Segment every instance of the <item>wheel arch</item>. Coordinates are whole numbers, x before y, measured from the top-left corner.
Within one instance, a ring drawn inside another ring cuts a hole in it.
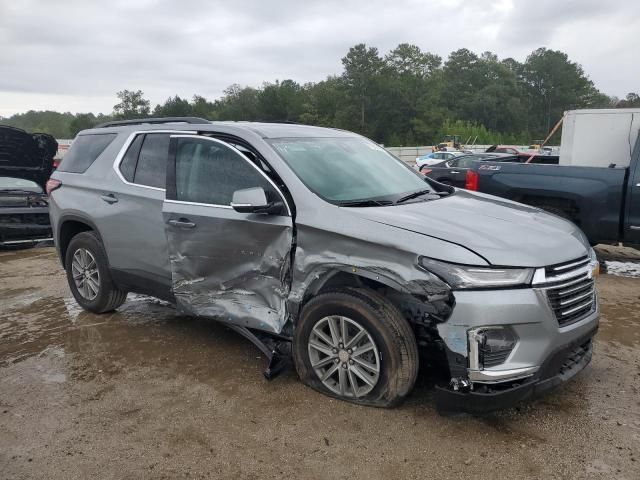
[[[323,268],[308,274],[297,292],[289,299],[287,308],[289,315],[289,320],[285,329],[294,327],[297,317],[305,303],[319,294],[330,290],[342,287],[368,287],[375,290],[388,288],[404,294],[412,294],[409,290],[400,283],[387,275],[369,270],[345,265],[336,265],[327,270]]]
[[[347,286],[366,286],[374,289],[387,287],[403,293],[409,293],[411,292],[395,280],[381,273],[355,267],[339,266],[327,271],[323,274],[316,277],[306,288],[303,295],[303,302],[318,294],[329,289]]]
[[[83,216],[74,214],[68,214],[62,216],[59,221],[59,226],[56,235],[56,243],[60,259],[64,269],[65,263],[65,259],[67,248],[73,237],[82,232],[89,231],[94,232],[97,236],[100,242],[103,243],[102,238],[99,231],[93,222],[89,219]]]

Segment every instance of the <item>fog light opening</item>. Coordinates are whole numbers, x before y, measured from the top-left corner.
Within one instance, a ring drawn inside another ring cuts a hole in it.
[[[494,327],[484,327],[468,330],[468,337],[469,359],[469,369],[477,371],[499,365],[504,363],[514,348],[518,340],[517,336],[509,326],[496,326]]]

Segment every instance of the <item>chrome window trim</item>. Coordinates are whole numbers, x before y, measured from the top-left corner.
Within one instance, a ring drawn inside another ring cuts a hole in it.
[[[242,158],[270,183],[275,190],[281,197],[287,209],[287,213],[290,218],[292,215],[288,202],[285,196],[278,186],[266,174],[245,155],[239,150],[232,145],[216,138],[211,137],[188,132],[179,132],[179,133],[171,136],[171,138],[188,138],[211,141],[226,146],[236,153]],[[193,202],[196,205],[215,206],[220,207],[223,205],[205,204]],[[176,200],[173,202],[191,203]],[[227,208],[233,208],[230,206],[224,206]]]
[[[210,204],[197,202],[183,201],[166,199],[165,197],[165,203],[180,204],[209,207],[228,209],[232,209],[234,208],[228,205],[214,204]]]
[[[131,133],[121,148],[113,163],[113,169],[120,180],[126,185],[158,191],[165,192],[165,188],[154,187],[130,182],[124,178],[120,170],[120,165],[126,152],[137,135],[152,133],[166,133],[170,134],[175,133],[184,133],[197,134],[197,131],[166,130],[138,130]]]

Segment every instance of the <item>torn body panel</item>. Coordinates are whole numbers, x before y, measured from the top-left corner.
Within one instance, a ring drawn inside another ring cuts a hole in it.
[[[189,315],[209,317],[240,326],[276,333],[281,331],[286,320],[285,303],[290,291],[290,255],[293,239],[293,228],[291,218],[284,216],[271,216],[239,213],[231,209],[166,201],[163,207],[170,257],[173,289],[178,309]],[[196,226],[186,228],[169,224],[169,220],[177,218],[187,220]]]
[[[404,236],[403,232],[382,242],[379,238],[368,238],[366,230],[361,230],[361,237],[337,233],[335,223],[332,230],[297,223],[297,243],[294,260],[292,288],[288,303],[290,313],[295,317],[299,307],[309,298],[317,293],[327,285],[332,285],[332,278],[339,274],[344,273],[387,287],[387,295],[407,313],[408,318],[419,323],[433,323],[446,320],[451,311],[451,293],[448,285],[434,275],[419,267],[416,254],[407,249],[398,248],[399,238]],[[376,227],[375,237],[379,234],[380,227]]]

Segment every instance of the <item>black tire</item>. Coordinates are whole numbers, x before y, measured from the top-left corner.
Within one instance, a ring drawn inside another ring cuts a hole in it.
[[[313,298],[303,307],[295,328],[293,343],[293,357],[298,375],[305,384],[322,393],[343,400],[358,404],[380,407],[390,407],[397,406],[413,388],[418,373],[419,359],[417,345],[413,331],[398,309],[384,297],[369,289],[350,287],[321,294]],[[314,326],[323,318],[332,315],[340,315],[353,319],[368,331],[378,348],[380,359],[380,376],[374,388],[368,394],[356,398],[339,395],[325,386],[312,366],[308,351],[308,343]]]
[[[65,266],[69,287],[75,299],[82,308],[95,313],[103,313],[113,311],[123,304],[127,296],[127,292],[119,289],[115,285],[112,279],[106,254],[103,245],[93,232],[81,232],[72,238],[66,251],[65,260]],[[87,250],[94,257],[100,279],[98,290],[96,297],[90,300],[84,297],[79,291],[73,278],[72,267],[73,256],[77,250],[82,248]]]

